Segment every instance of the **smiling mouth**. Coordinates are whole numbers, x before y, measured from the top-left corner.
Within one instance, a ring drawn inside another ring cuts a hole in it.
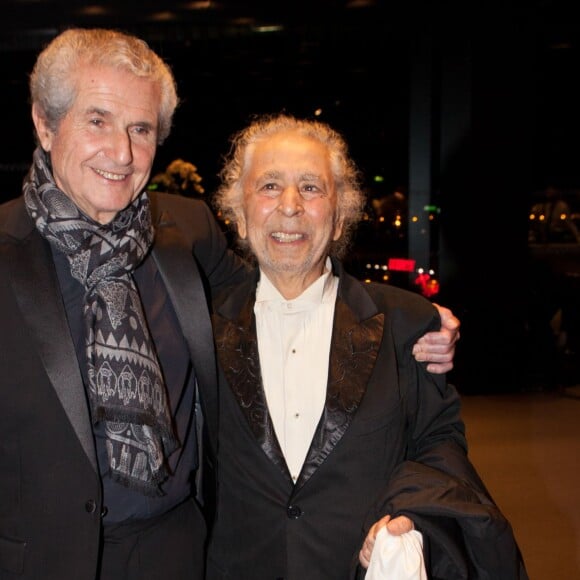
[[[298,233],[273,232],[270,236],[279,242],[286,243],[294,242],[303,239],[305,235]]]
[[[128,175],[113,173],[94,168],[93,170],[98,174],[103,177],[109,180],[117,181],[121,181],[125,179]]]

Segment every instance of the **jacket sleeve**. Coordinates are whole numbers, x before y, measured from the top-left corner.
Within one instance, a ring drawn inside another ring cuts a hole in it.
[[[194,248],[194,255],[208,279],[211,294],[214,296],[225,288],[239,283],[247,277],[249,270],[248,264],[228,246],[227,239],[207,205],[200,201],[202,207],[198,222],[199,228],[196,233]]]
[[[385,515],[408,515],[423,534],[426,565],[432,579],[507,580],[526,580],[527,574],[510,524],[493,500],[468,456],[464,425],[461,415],[460,397],[456,389],[448,383],[445,376],[428,373],[423,363],[417,363],[411,353],[413,342],[427,329],[433,327],[433,319],[425,325],[425,317],[416,313],[424,308],[415,304],[413,308],[403,308],[393,314],[393,337],[395,341],[400,382],[407,415],[407,442],[406,459],[396,469],[367,521],[368,527]]]
[[[404,514],[411,518],[423,535],[426,565],[433,580],[453,578],[459,580],[528,580],[527,572],[510,524],[493,501],[479,489],[479,477],[475,481],[452,476],[436,468],[408,460],[397,469],[382,500],[381,512],[397,515]],[[452,456],[456,451],[451,443],[449,449]]]
[[[151,193],[150,196],[156,213],[175,222],[181,233],[185,238],[194,256],[205,276],[204,282],[208,291],[214,296],[223,289],[238,283],[246,278],[250,269],[249,265],[229,247],[227,239],[208,205],[203,200],[196,200],[175,194]]]

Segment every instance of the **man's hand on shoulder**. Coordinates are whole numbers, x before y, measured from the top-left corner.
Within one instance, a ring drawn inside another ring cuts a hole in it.
[[[451,310],[434,303],[434,306],[438,309],[441,319],[441,330],[427,333],[418,340],[413,347],[412,352],[418,362],[428,362],[427,370],[435,374],[442,374],[452,370],[455,351],[455,346],[460,337],[460,320],[453,314]]]

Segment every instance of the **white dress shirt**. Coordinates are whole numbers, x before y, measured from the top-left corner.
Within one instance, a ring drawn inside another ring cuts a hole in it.
[[[255,309],[258,344],[261,369],[267,403],[277,437],[293,480],[298,477],[324,406],[328,378],[329,356],[338,279],[331,274],[331,262],[327,259],[325,273],[298,297],[292,300],[285,300],[262,271],[257,291]]]

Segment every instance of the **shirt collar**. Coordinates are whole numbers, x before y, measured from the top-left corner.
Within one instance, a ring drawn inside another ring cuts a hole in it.
[[[313,307],[329,301],[334,301],[336,295],[335,290],[338,279],[332,273],[332,264],[330,258],[326,257],[324,273],[315,281],[300,295],[294,299],[290,300],[285,299],[272,283],[264,272],[260,268],[260,280],[257,287],[256,294],[256,303],[264,302],[307,306]]]

